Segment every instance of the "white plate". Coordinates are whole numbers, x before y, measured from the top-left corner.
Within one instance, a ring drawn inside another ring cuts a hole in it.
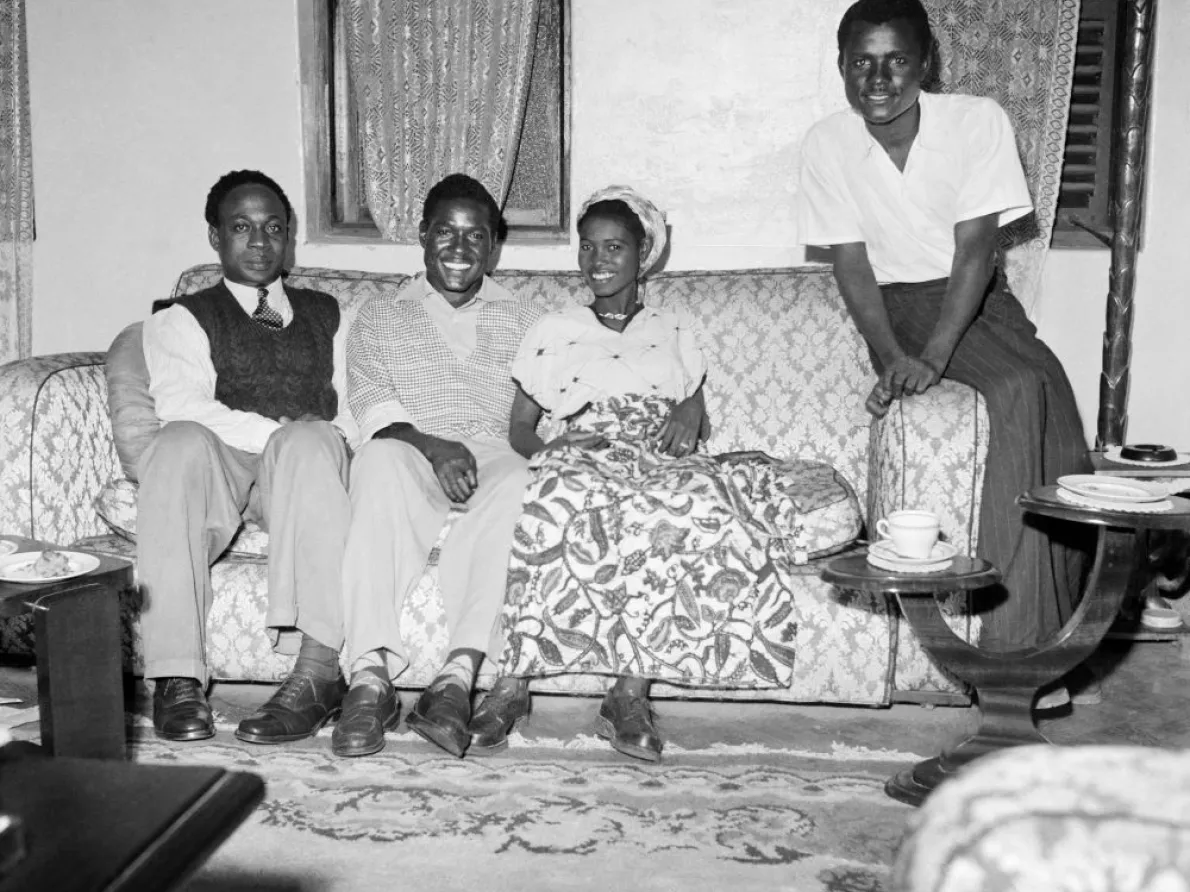
[[[61,551],[70,560],[70,571],[64,574],[51,576],[37,576],[32,573],[32,564],[42,555],[41,550],[14,554],[0,558],[0,580],[18,583],[41,583],[68,579],[83,575],[97,568],[100,562],[99,558],[93,555],[69,551]]]
[[[2,557],[12,553],[18,548],[18,544],[10,540],[4,540],[0,539],[0,557]]]
[[[1158,501],[1166,497],[1164,491],[1147,485],[1141,481],[1107,475],[1066,475],[1058,478],[1058,485],[1083,497],[1103,501],[1125,503],[1141,503]]]
[[[890,539],[882,539],[869,545],[869,552],[874,554],[884,562],[895,564],[904,567],[914,567],[930,565],[949,560],[957,554],[957,548],[950,543],[943,541],[936,542],[929,556],[925,558],[913,558],[903,556],[897,553]]]

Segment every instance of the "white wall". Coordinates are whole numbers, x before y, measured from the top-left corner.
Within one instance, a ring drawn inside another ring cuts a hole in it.
[[[167,294],[182,268],[212,259],[201,215],[206,191],[217,176],[234,167],[260,167],[275,177],[303,210],[296,0],[204,0],[200,3],[164,0],[38,0],[28,8],[38,234],[35,275],[34,352],[103,348],[125,323],[146,315],[151,299]],[[744,5],[705,0],[573,0],[574,63],[572,177],[575,202],[609,181],[638,185],[670,213],[675,235],[669,268],[729,268],[800,263],[790,212],[799,143],[807,125],[844,101],[833,68],[833,29],[848,0],[816,1],[812,28],[803,5],[795,17],[787,0],[750,0]],[[415,270],[421,253],[413,247],[308,245],[298,241],[299,264],[379,270]],[[510,246],[502,254],[505,268],[573,268],[572,246]]]
[[[207,190],[216,177],[234,167],[261,167],[279,180],[302,207],[296,0],[103,0],[38,0],[28,4],[36,205],[34,352],[104,348],[125,323],[146,315],[151,299],[165,295],[183,267],[215,258],[207,245],[201,207]],[[699,0],[574,0],[574,137],[572,169],[575,203],[596,187],[615,180],[637,184],[670,212],[675,233],[669,268],[732,268],[800,263],[790,214],[797,149],[805,127],[843,101],[833,66],[833,28],[848,0],[750,0],[746,3]],[[1190,40],[1190,3],[1164,3],[1159,10],[1156,83],[1146,244],[1139,264],[1129,438],[1171,441],[1190,449],[1190,411],[1174,409],[1170,394],[1190,384],[1190,352],[1182,348],[1190,321],[1190,289],[1184,283],[1180,211],[1190,196],[1190,166],[1182,163],[1182,147],[1190,138],[1190,106],[1181,85],[1190,77],[1190,57],[1178,53]],[[1050,257],[1039,327],[1069,369],[1089,432],[1095,425],[1107,263],[1106,251],[1067,251]],[[421,260],[416,248],[298,244],[302,264],[381,270],[414,270]],[[571,268],[573,247],[509,247],[502,258],[504,267]]]

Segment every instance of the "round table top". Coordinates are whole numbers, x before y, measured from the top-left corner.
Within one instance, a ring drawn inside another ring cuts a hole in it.
[[[1172,507],[1164,511],[1152,512],[1082,506],[1062,500],[1057,495],[1058,485],[1052,484],[1036,488],[1017,498],[1017,504],[1026,511],[1046,516],[1102,526],[1121,527],[1135,529],[1177,529],[1190,530],[1190,500],[1176,496],[1167,497]]]
[[[953,559],[951,565],[941,570],[925,573],[910,573],[889,571],[869,564],[865,550],[829,560],[821,572],[821,578],[830,583],[850,589],[891,594],[928,595],[943,592],[972,590],[996,584],[1001,578],[1001,573],[986,560],[959,555]]]

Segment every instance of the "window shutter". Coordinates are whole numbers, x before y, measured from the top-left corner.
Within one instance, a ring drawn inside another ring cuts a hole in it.
[[[1113,128],[1119,52],[1119,23],[1120,3],[1116,0],[1083,0],[1078,34],[1070,111],[1058,207],[1057,228],[1069,231],[1087,230],[1102,238],[1111,232],[1111,176],[1113,148]]]

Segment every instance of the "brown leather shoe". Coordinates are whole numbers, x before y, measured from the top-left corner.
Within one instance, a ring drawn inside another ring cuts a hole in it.
[[[473,755],[489,755],[500,751],[508,747],[508,736],[518,723],[530,714],[531,702],[527,680],[511,677],[503,677],[498,680],[476,709],[469,725],[471,740],[469,752]]]
[[[394,729],[399,721],[399,701],[392,686],[365,682],[352,684],[342,704],[342,713],[333,731],[331,741],[332,752],[338,756],[355,757],[377,753],[385,747],[385,731]]]
[[[462,758],[471,742],[468,726],[471,715],[470,696],[461,685],[449,684],[427,688],[418,699],[413,709],[406,719],[408,727],[424,738],[457,757]]]
[[[305,669],[295,669],[282,683],[273,696],[260,707],[257,712],[241,721],[235,733],[237,739],[258,744],[276,744],[300,740],[314,735],[328,721],[339,713],[342,699],[346,690],[346,684],[341,675],[331,682],[317,679]]]
[[[624,754],[648,761],[660,761],[662,742],[654,723],[655,719],[647,697],[639,694],[617,692],[614,688],[604,697],[596,723],[596,730],[599,736],[609,740],[614,749]]]
[[[210,738],[215,734],[212,712],[202,686],[196,679],[183,677],[165,677],[156,679],[153,697],[153,722],[156,735],[162,739],[176,741],[192,741]]]

